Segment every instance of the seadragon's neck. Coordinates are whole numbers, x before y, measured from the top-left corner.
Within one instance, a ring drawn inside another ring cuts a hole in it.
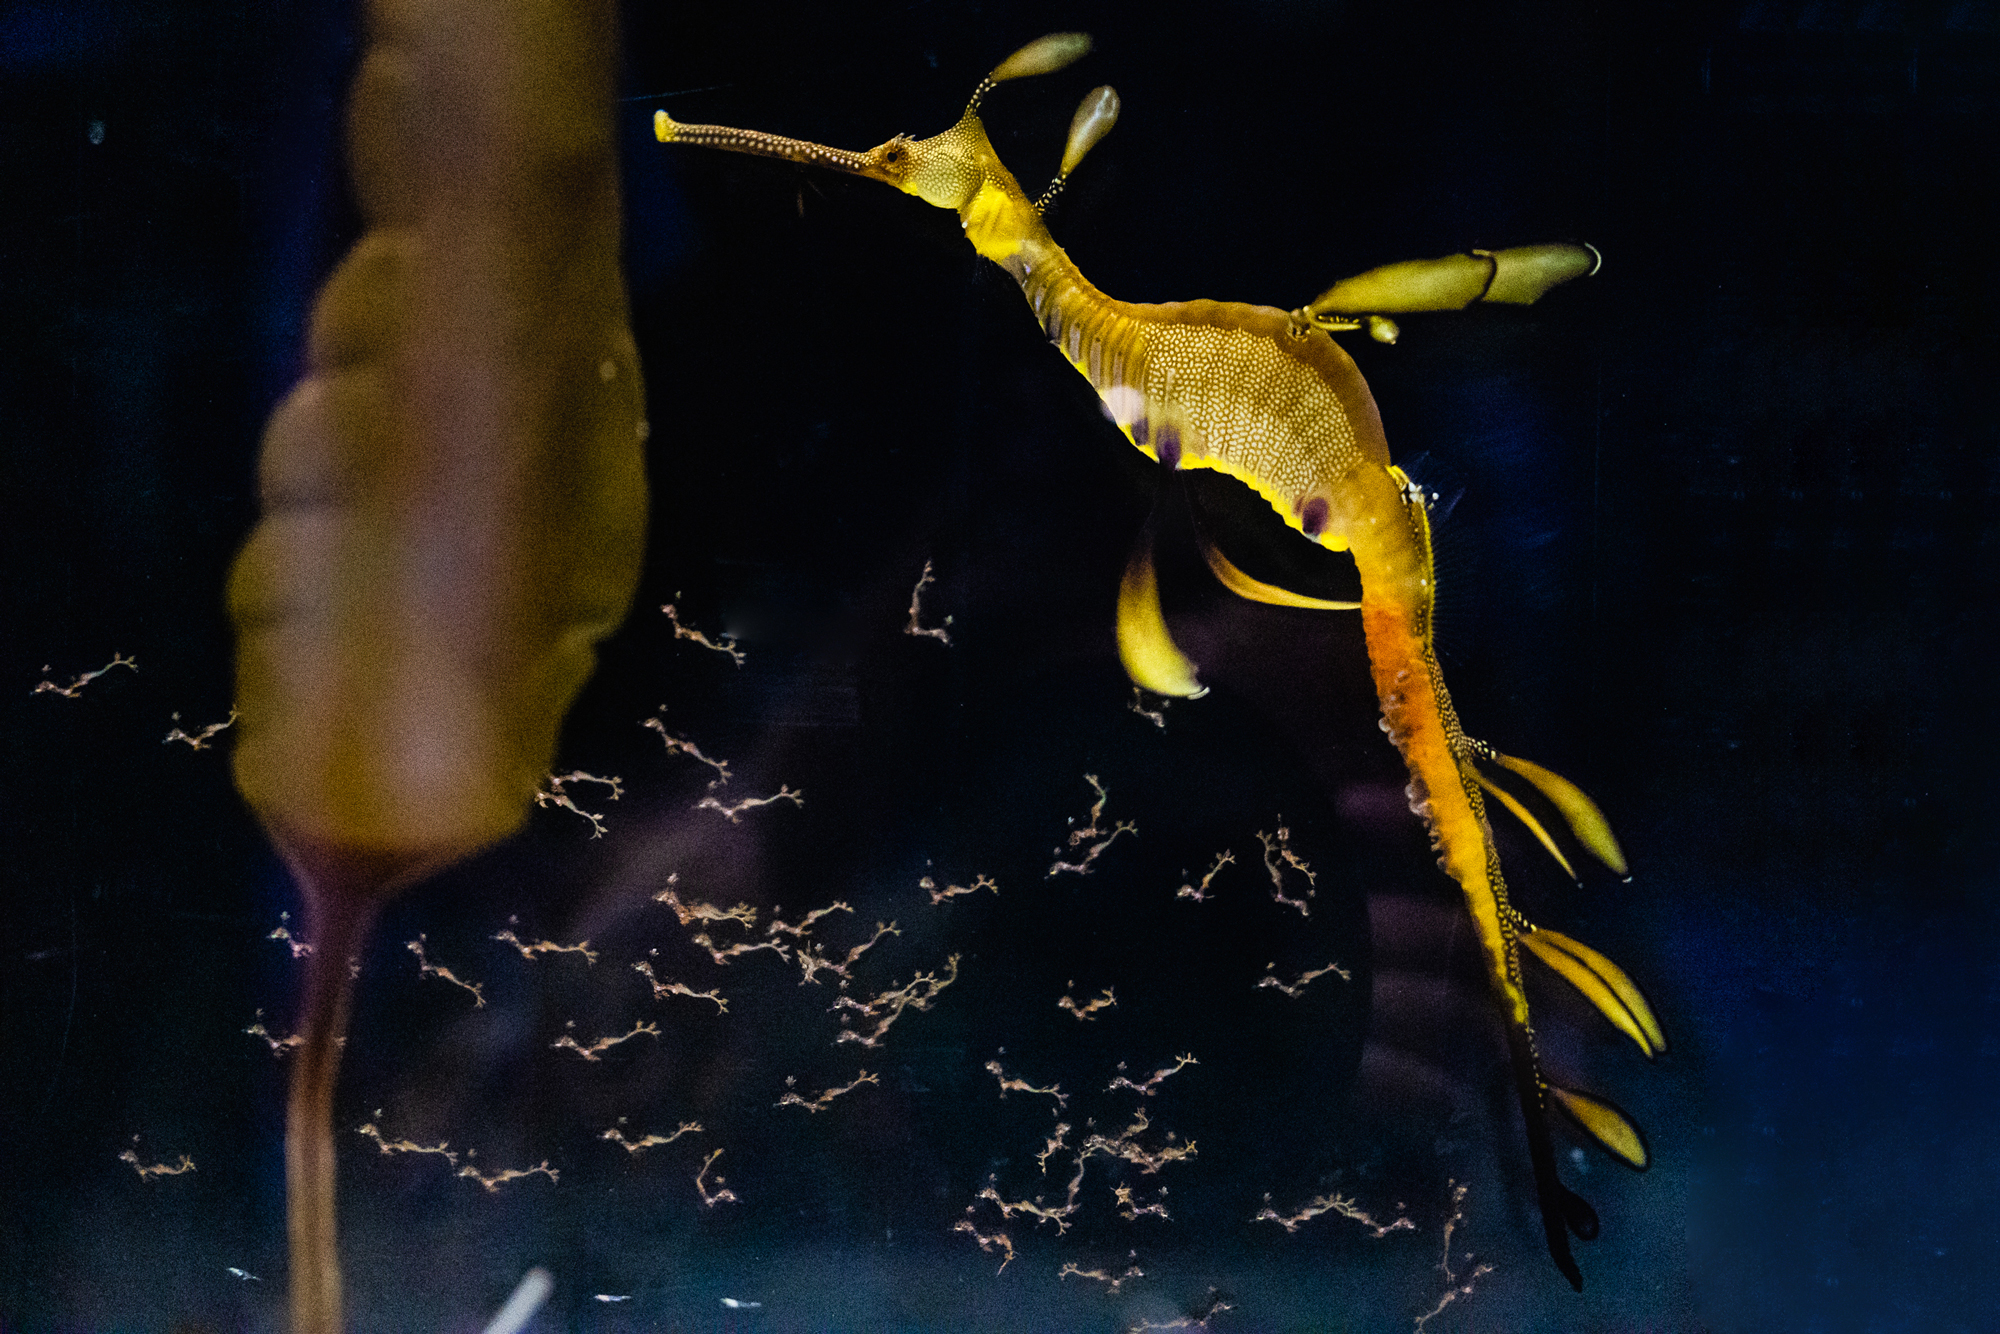
[[[1019,284],[1045,334],[1108,401],[1115,422],[1126,425],[1116,405],[1109,402],[1111,392],[1137,381],[1145,338],[1130,306],[1107,297],[1085,278],[1047,230],[1039,210],[995,153],[975,112],[970,112],[940,140],[951,140],[957,159],[976,170],[977,183],[962,196],[957,208],[966,236],[977,252],[1009,273]]]
[[[1102,401],[1107,418],[1149,458],[1161,459],[1162,442],[1154,439],[1147,423],[1166,419],[1168,386],[1149,374],[1152,349],[1148,324],[1137,308],[1106,296],[1089,282],[1061,248],[1043,234],[1040,243],[1024,244],[1001,265],[1016,279],[1044,336],[1091,385]],[[1179,443],[1173,444],[1168,466],[1179,464]]]

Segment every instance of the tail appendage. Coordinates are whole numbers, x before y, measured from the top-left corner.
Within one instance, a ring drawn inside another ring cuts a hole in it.
[[[1598,807],[1574,785],[1538,765],[1508,757],[1463,733],[1438,666],[1430,628],[1436,587],[1427,512],[1420,493],[1393,466],[1387,470],[1399,489],[1409,543],[1405,549],[1394,524],[1373,523],[1374,539],[1354,541],[1364,589],[1362,615],[1385,730],[1411,770],[1411,809],[1427,822],[1442,867],[1462,888],[1484,958],[1490,991],[1505,1027],[1551,1257],[1579,1290],[1582,1276],[1569,1249],[1568,1233],[1590,1240],[1598,1230],[1594,1211],[1559,1182],[1549,1124],[1549,1099],[1621,1162],[1642,1170],[1650,1160],[1643,1139],[1625,1115],[1600,1097],[1549,1084],[1542,1070],[1520,966],[1521,945],[1570,983],[1650,1059],[1666,1047],[1665,1037],[1643,996],[1622,970],[1596,951],[1556,932],[1536,928],[1509,900],[1483,798],[1489,792],[1523,821],[1566,870],[1571,869],[1547,829],[1522,803],[1479,769],[1482,762],[1524,778],[1561,816],[1580,844],[1622,873],[1624,858]]]

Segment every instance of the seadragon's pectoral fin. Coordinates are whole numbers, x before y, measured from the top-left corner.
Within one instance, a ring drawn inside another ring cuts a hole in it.
[[[1139,536],[1121,582],[1117,606],[1116,637],[1121,661],[1134,684],[1145,690],[1169,697],[1196,698],[1208,692],[1198,680],[1196,665],[1174,644],[1160,604],[1150,525]]]
[[[1213,542],[1202,536],[1198,544],[1211,571],[1222,585],[1232,593],[1247,600],[1272,605],[1321,610],[1358,610],[1361,605],[1358,601],[1335,600],[1312,597],[1255,579],[1233,564]]]
[[[1617,1028],[1631,1038],[1649,1060],[1667,1049],[1666,1037],[1643,994],[1619,967],[1599,952],[1563,934],[1543,928],[1532,928],[1521,931],[1519,942],[1547,966],[1570,983]]]

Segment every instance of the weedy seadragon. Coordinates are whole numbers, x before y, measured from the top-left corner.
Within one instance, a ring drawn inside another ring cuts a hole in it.
[[[1376,405],[1356,366],[1329,334],[1360,330],[1393,343],[1396,314],[1464,308],[1478,302],[1530,304],[1559,284],[1596,271],[1598,252],[1584,245],[1539,245],[1391,264],[1345,279],[1296,311],[1210,300],[1140,305],[1111,299],[1090,285],[1044,226],[1043,209],[1118,117],[1119,99],[1109,86],[1093,90],[1078,107],[1057,178],[1039,200],[1030,199],[997,156],[978,111],[998,83],[1062,69],[1091,47],[1085,34],[1046,35],[1007,58],[979,84],[959,121],[933,138],[898,137],[860,153],[765,133],[681,122],[655,112],[657,140],[775,158],[867,177],[956,212],[974,249],[1013,276],[1049,340],[1100,396],[1105,413],[1132,445],[1166,470],[1213,469],[1248,485],[1303,539],[1352,556],[1362,587],[1358,603],[1312,598],[1249,576],[1204,537],[1209,567],[1231,592],[1259,603],[1360,612],[1384,729],[1410,771],[1409,805],[1426,823],[1441,866],[1460,886],[1475,927],[1489,990],[1505,1030],[1549,1251],[1574,1288],[1582,1285],[1567,1234],[1591,1239],[1599,1228],[1591,1206],[1559,1181],[1549,1121],[1552,1104],[1627,1165],[1643,1169],[1649,1157],[1638,1129],[1605,1099],[1547,1082],[1541,1068],[1520,961],[1522,947],[1573,985],[1650,1058],[1667,1045],[1648,1003],[1624,972],[1592,948],[1531,922],[1510,903],[1484,801],[1489,793],[1569,869],[1556,841],[1508,781],[1531,787],[1586,849],[1622,875],[1625,859],[1599,808],[1573,784],[1540,766],[1505,755],[1463,732],[1441,674],[1431,632],[1436,589],[1427,494],[1391,461]],[[1125,572],[1116,607],[1120,657],[1136,685],[1170,697],[1202,694],[1195,667],[1172,639],[1162,611],[1150,544],[1143,540]]]

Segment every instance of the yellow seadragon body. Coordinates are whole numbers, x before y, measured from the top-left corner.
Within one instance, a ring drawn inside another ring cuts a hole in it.
[[[923,141],[899,136],[863,154],[722,126],[684,125],[656,112],[657,139],[774,157],[868,176],[958,213],[971,245],[1014,277],[1047,338],[1100,395],[1106,414],[1135,447],[1167,469],[1211,469],[1235,478],[1263,497],[1286,524],[1325,548],[1352,553],[1363,590],[1359,604],[1322,601],[1257,581],[1205,546],[1211,568],[1230,590],[1258,602],[1359,610],[1385,730],[1409,767],[1411,809],[1426,821],[1442,867],[1463,891],[1509,1046],[1550,1252],[1574,1287],[1582,1284],[1566,1235],[1595,1236],[1596,1216],[1558,1180],[1548,1118],[1551,1097],[1603,1146],[1636,1168],[1647,1163],[1643,1140],[1621,1113],[1600,1099],[1543,1080],[1520,963],[1522,945],[1571,982],[1651,1057],[1666,1043],[1643,997],[1619,969],[1587,946],[1533,926],[1510,904],[1482,794],[1490,791],[1561,860],[1557,846],[1530,810],[1479,766],[1507,770],[1533,787],[1564,819],[1580,843],[1622,873],[1623,857],[1596,807],[1573,785],[1540,767],[1502,755],[1463,733],[1439,668],[1431,636],[1435,587],[1428,514],[1422,492],[1392,463],[1374,400],[1353,362],[1327,331],[1361,329],[1393,342],[1389,313],[1456,308],[1481,300],[1526,302],[1593,267],[1596,252],[1577,246],[1543,246],[1386,266],[1344,281],[1297,311],[1213,300],[1137,305],[1109,298],[1086,280],[1046,229],[1040,210],[997,157],[977,112],[983,98],[998,82],[1061,68],[1089,48],[1081,34],[1056,34],[1024,47],[984,80],[958,123]],[[1118,610],[1120,655],[1136,684],[1170,696],[1201,694],[1194,667],[1173,643],[1159,606],[1150,550],[1143,542],[1126,572]],[[1054,191],[1117,117],[1117,95],[1101,87],[1080,107]]]

